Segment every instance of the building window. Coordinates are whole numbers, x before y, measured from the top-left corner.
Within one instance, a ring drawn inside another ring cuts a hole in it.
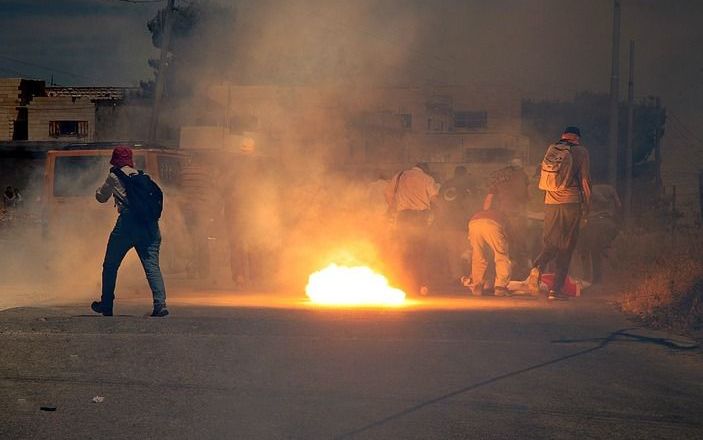
[[[49,135],[52,137],[88,137],[88,121],[49,121]]]
[[[454,114],[454,128],[461,129],[474,129],[487,128],[487,112],[483,111],[456,111]]]
[[[412,128],[412,114],[402,114],[400,115],[401,123],[401,127],[405,129],[409,129]]]

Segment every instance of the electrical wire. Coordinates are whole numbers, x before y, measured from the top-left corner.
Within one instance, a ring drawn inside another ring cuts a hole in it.
[[[18,71],[11,69],[0,67],[0,71],[8,73],[13,75],[17,75],[19,77],[28,77],[28,75],[26,75]]]
[[[97,79],[67,71],[62,70],[39,64],[28,62],[10,57],[0,54],[0,59],[5,59],[5,60],[37,68],[51,72],[60,73],[74,77],[92,80],[97,80]]]
[[[141,4],[156,3],[160,3],[166,0],[113,0],[126,3]]]
[[[673,112],[669,111],[669,116],[678,124],[681,129],[687,133],[689,138],[695,140],[698,144],[703,146],[703,140],[696,135],[694,131],[688,128]]]

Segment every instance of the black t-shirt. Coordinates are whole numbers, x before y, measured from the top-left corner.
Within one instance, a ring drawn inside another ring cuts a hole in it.
[[[480,201],[477,200],[477,193],[475,185],[469,176],[463,176],[458,178],[452,178],[446,181],[440,188],[439,201],[441,208],[441,214],[438,220],[441,225],[462,229],[466,228],[470,217],[478,208]]]

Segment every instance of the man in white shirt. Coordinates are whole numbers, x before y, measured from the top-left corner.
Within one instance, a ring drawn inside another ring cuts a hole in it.
[[[429,174],[429,167],[427,163],[418,163],[414,167],[397,173],[390,181],[386,187],[385,196],[390,212],[396,215],[397,239],[401,249],[405,269],[413,280],[413,289],[423,295],[427,294],[429,275],[427,257],[427,237],[432,205],[439,192],[439,186]]]

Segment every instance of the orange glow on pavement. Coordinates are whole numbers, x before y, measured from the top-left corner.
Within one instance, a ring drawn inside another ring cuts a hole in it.
[[[307,295],[314,304],[333,306],[402,306],[405,302],[405,294],[402,290],[389,286],[387,279],[382,275],[374,272],[370,268],[362,266],[349,267],[337,265],[333,263],[325,268],[310,275],[305,289]]]

